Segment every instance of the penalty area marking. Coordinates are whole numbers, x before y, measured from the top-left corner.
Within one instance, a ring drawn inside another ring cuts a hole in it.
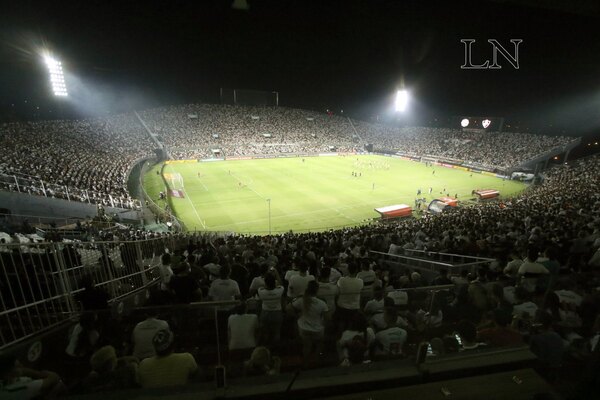
[[[195,206],[191,200],[190,201],[190,196],[189,196],[186,191],[185,196],[185,197],[188,201],[192,207],[199,221],[205,230],[207,228],[205,223],[202,220]]]
[[[208,189],[202,181],[201,180],[199,181],[202,186],[204,189],[204,190],[208,192],[209,191]]]
[[[182,176],[178,173],[176,171],[173,175],[178,177],[180,181],[183,190],[185,194],[185,196],[184,196],[188,201],[192,207],[193,210],[198,220],[206,231],[206,225],[201,218],[195,206],[191,200],[190,197],[185,189]]]

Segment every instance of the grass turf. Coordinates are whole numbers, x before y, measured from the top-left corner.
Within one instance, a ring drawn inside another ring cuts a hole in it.
[[[459,201],[470,201],[472,189],[498,189],[504,197],[516,195],[526,187],[523,183],[444,167],[429,167],[421,163],[374,155],[314,157],[298,158],[263,159],[192,163],[179,163],[164,165],[164,178],[156,173],[160,165],[149,171],[144,178],[144,185],[148,194],[156,201],[159,190],[165,190],[164,181],[172,189],[182,189],[185,198],[170,197],[169,202],[174,212],[185,224],[188,230],[229,231],[244,233],[265,234],[269,232],[269,198],[271,205],[271,232],[298,231],[313,231],[360,224],[380,216],[373,208],[403,203],[413,207],[418,188],[422,190],[421,198],[426,197],[428,202],[439,196],[443,190],[451,196],[458,194]],[[352,172],[360,173],[360,177],[352,177]],[[428,193],[430,187],[434,188],[432,194]],[[164,207],[166,202],[156,202]]]

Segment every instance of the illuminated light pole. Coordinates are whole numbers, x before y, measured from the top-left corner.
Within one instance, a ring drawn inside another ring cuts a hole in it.
[[[63,70],[61,62],[48,55],[44,55],[44,61],[48,69],[49,77],[54,95],[58,97],[67,97],[68,93],[65,82]]]
[[[408,104],[408,97],[409,99],[408,92],[404,89],[402,89],[397,91],[396,95],[395,104],[395,111],[398,112],[405,112]]]

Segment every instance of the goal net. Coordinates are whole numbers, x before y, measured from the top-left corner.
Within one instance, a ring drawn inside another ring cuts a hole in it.
[[[184,188],[184,183],[181,174],[177,173],[165,173],[164,175],[167,182],[171,190],[183,190]]]

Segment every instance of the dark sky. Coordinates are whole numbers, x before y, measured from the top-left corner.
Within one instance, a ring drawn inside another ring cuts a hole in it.
[[[35,112],[47,117],[45,111],[58,109],[58,103],[49,96],[48,82],[37,52],[43,45],[64,61],[70,92],[80,90],[93,100],[94,108],[117,111],[129,108],[194,101],[217,102],[220,86],[279,91],[281,105],[317,109],[344,109],[346,114],[363,116],[384,112],[403,76],[413,99],[411,115],[418,123],[453,115],[486,115],[507,117],[507,121],[547,132],[584,134],[600,129],[600,21],[597,15],[567,13],[498,2],[476,1],[283,1],[249,1],[249,12],[231,10],[231,1],[84,1],[38,2],[22,0],[4,4],[0,20],[0,108],[3,116]],[[461,38],[475,38],[474,59],[477,63],[491,57],[491,47],[485,41],[493,37],[510,48],[509,39],[522,39],[519,71],[502,59],[503,70],[460,70],[465,55]],[[73,104],[63,103],[63,109],[72,109]],[[68,79],[77,79],[72,87]]]

